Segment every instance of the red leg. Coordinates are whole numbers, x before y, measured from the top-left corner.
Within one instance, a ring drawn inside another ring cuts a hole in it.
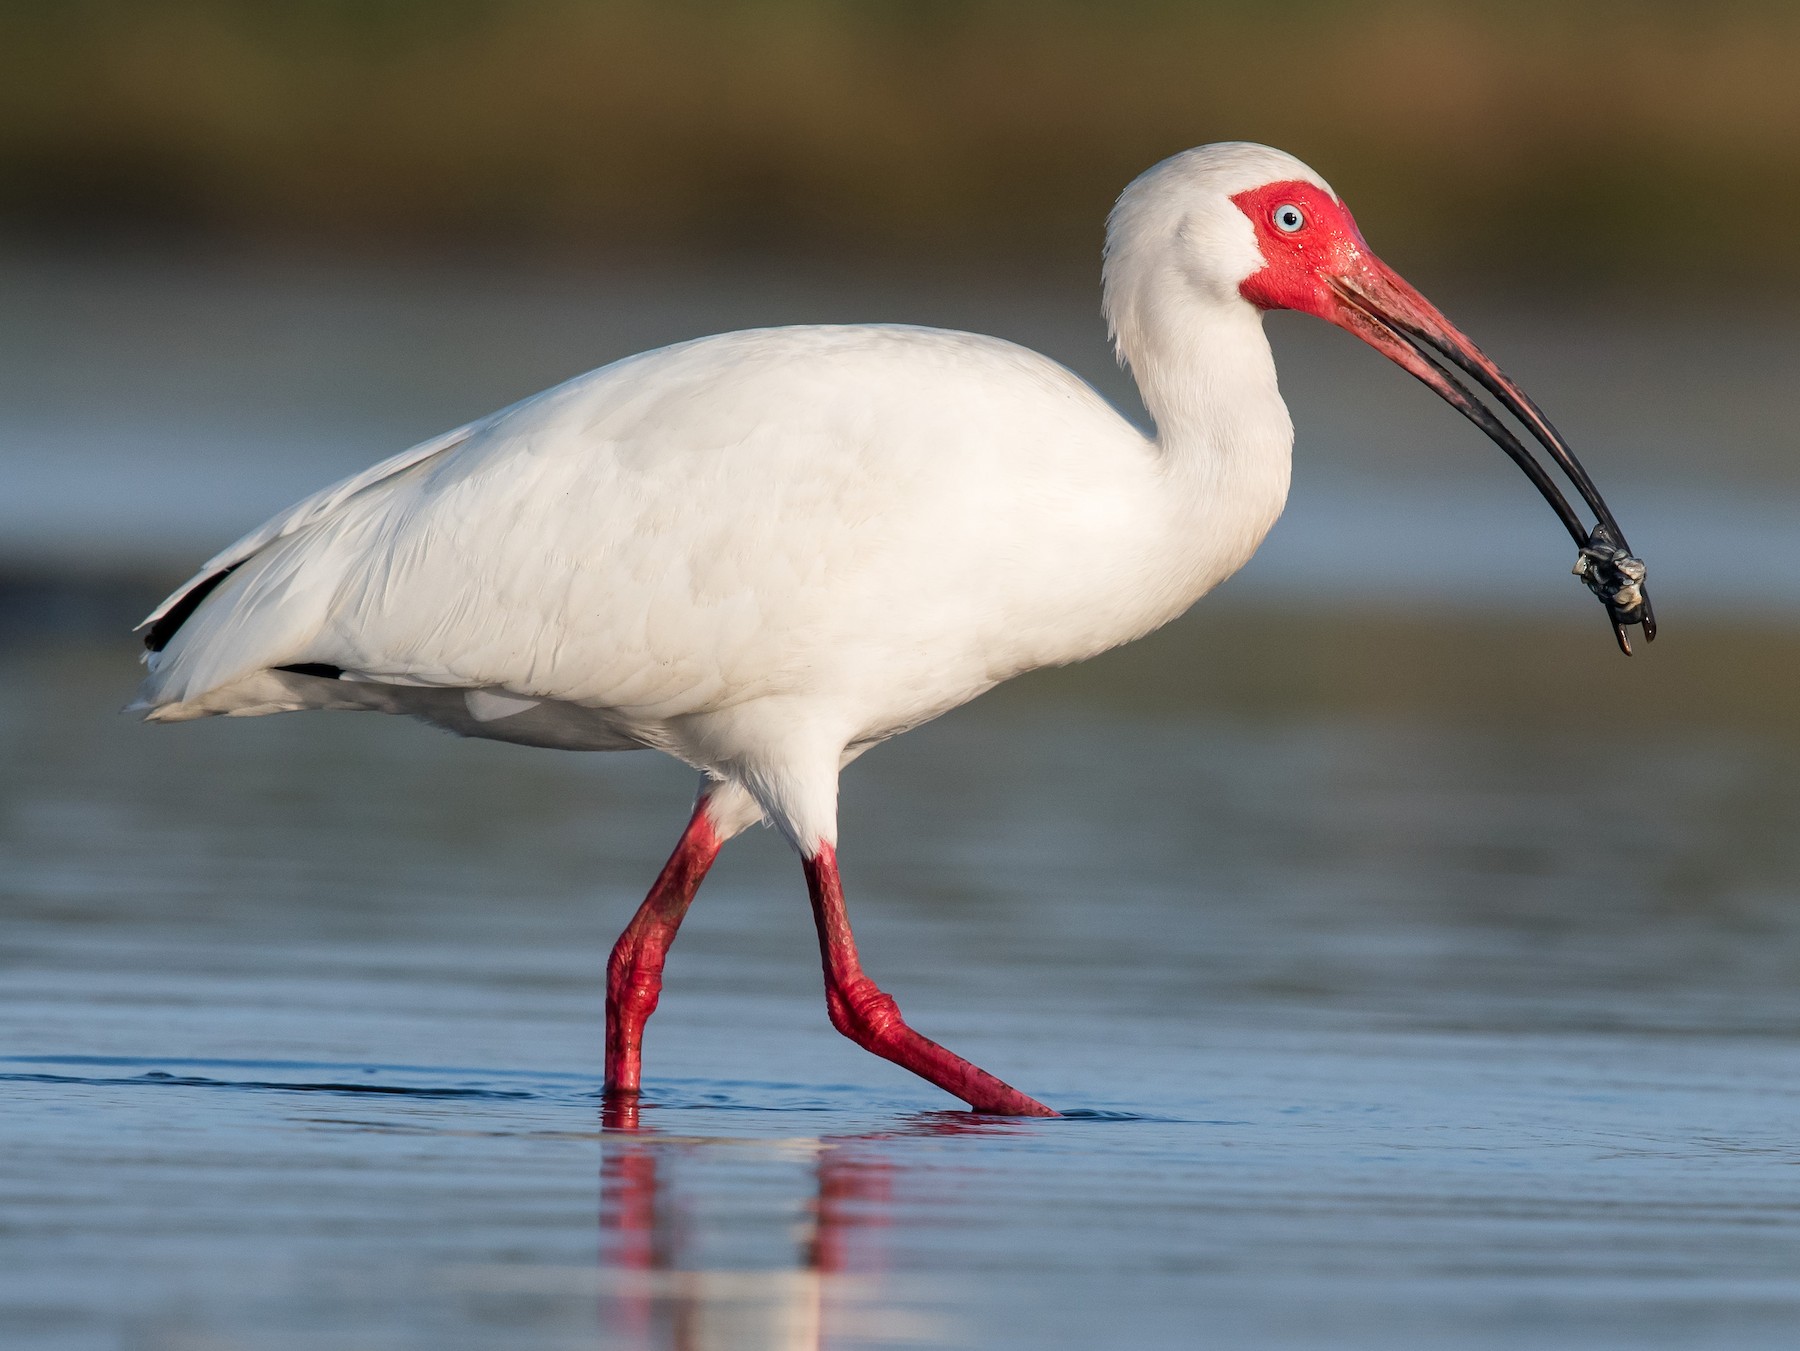
[[[847,916],[835,851],[830,845],[821,845],[817,854],[804,863],[819,936],[829,1014],[834,1027],[862,1047],[917,1074],[980,1111],[998,1114],[1050,1117],[1059,1114],[909,1028],[894,1001],[863,973]]]
[[[641,906],[616,943],[609,960],[607,978],[605,1093],[636,1095],[640,1085],[642,1038],[645,1024],[658,1003],[665,957],[697,890],[723,844],[707,815],[707,799],[703,794],[675,850]]]

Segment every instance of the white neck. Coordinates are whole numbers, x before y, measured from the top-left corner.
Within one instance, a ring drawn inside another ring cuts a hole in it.
[[[1194,598],[1242,566],[1272,526],[1285,502],[1291,474],[1292,424],[1279,392],[1273,359],[1257,309],[1237,297],[1221,298],[1158,279],[1159,284],[1143,286],[1112,318],[1120,355],[1130,366],[1155,425],[1172,546],[1186,563]],[[1112,291],[1108,304],[1125,299]]]
[[[1169,543],[1187,561],[1195,596],[1246,562],[1284,506],[1291,470],[1292,430],[1258,312],[1241,294],[1242,282],[1267,265],[1252,222],[1236,203],[1238,193],[1291,178],[1331,190],[1316,173],[1290,155],[1249,143],[1224,143],[1182,152],[1155,166],[1128,185],[1109,216],[1103,273],[1106,315],[1121,358],[1130,365],[1155,425]]]

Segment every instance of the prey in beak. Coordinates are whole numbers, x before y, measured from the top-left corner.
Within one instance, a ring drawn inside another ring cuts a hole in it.
[[[1311,313],[1354,334],[1422,381],[1483,431],[1521,468],[1561,520],[1579,549],[1574,571],[1605,606],[1621,651],[1630,656],[1629,626],[1641,625],[1647,642],[1657,634],[1654,614],[1645,587],[1646,566],[1630,552],[1625,535],[1588,474],[1560,434],[1525,393],[1418,292],[1370,252],[1346,207],[1315,182],[1297,181],[1272,183],[1234,196],[1231,201],[1251,220],[1266,265],[1240,284],[1242,295],[1262,309],[1290,309]],[[1592,526],[1572,507],[1551,472],[1500,417],[1459,377],[1459,372],[1489,394],[1544,451],[1594,514]]]

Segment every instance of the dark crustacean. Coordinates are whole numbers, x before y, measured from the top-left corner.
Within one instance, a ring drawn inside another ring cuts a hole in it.
[[[1632,654],[1626,627],[1635,624],[1642,624],[1646,641],[1653,641],[1657,633],[1654,613],[1645,587],[1646,565],[1629,551],[1606,521],[1595,525],[1581,549],[1573,570],[1607,609],[1620,648],[1627,655]]]

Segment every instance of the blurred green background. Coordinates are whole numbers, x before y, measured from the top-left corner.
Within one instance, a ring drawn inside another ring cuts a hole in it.
[[[877,256],[956,251],[985,258],[1092,259],[1104,211],[1125,181],[1162,156],[1208,139],[1260,139],[1320,166],[1347,195],[1379,249],[1417,264],[1562,285],[1793,285],[1800,258],[1786,243],[1800,200],[1800,7],[1789,3],[1292,3],[1035,0],[602,0],[349,0],[12,3],[0,7],[0,219],[13,229],[381,247],[832,249]]]

